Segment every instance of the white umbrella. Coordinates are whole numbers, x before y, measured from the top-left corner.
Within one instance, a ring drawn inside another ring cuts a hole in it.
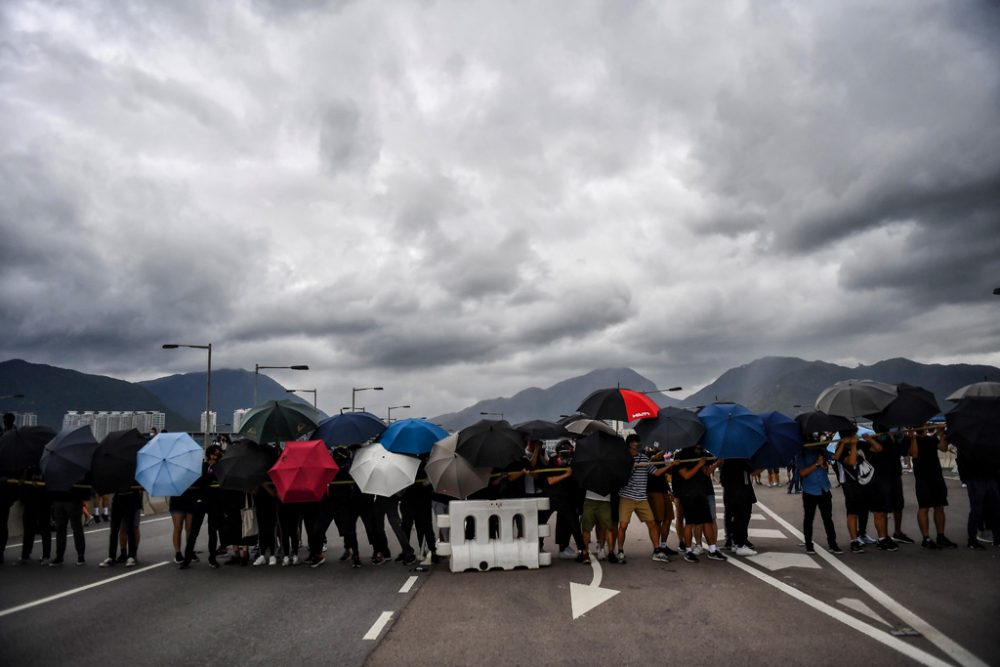
[[[350,469],[350,474],[363,493],[389,497],[414,483],[420,463],[419,459],[405,455],[389,452],[379,442],[358,449],[355,454]]]
[[[456,452],[458,434],[454,433],[435,443],[429,455],[425,470],[435,492],[461,499],[466,498],[473,493],[486,487],[489,483],[491,472],[490,467],[476,467]]]

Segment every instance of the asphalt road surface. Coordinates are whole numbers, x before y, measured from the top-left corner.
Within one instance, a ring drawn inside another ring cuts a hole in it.
[[[801,546],[801,500],[779,488],[759,488],[750,534],[761,555],[720,561],[654,563],[644,527],[634,521],[629,530],[628,564],[581,564],[554,558],[552,566],[535,570],[451,573],[443,563],[422,572],[393,563],[354,569],[337,561],[339,539],[331,527],[329,561],[322,567],[225,567],[211,571],[204,562],[180,572],[171,561],[169,517],[145,516],[137,569],[96,567],[107,551],[107,528],[88,529],[88,563],[76,568],[71,557],[61,568],[10,565],[20,552],[15,539],[5,552],[7,564],[0,568],[0,665],[145,665],[210,664],[464,665],[482,662],[501,665],[594,664],[612,665],[762,663],[826,665],[861,664],[1000,665],[1000,548],[974,553],[963,546],[967,499],[957,480],[949,480],[949,537],[963,545],[958,550],[927,551],[914,544],[889,554],[870,548],[863,554],[805,554]],[[908,504],[903,529],[917,537],[912,479],[904,475]],[[841,546],[847,546],[842,497],[836,488],[834,510]],[[574,618],[572,597],[605,600]]]

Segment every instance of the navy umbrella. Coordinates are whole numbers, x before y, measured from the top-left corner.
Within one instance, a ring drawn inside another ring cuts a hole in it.
[[[698,415],[705,425],[707,430],[704,439],[704,447],[720,459],[734,458],[739,459],[748,459],[765,443],[766,435],[762,418],[741,405],[733,403],[715,403],[702,408]]]
[[[795,420],[779,412],[767,412],[760,415],[764,425],[766,440],[759,450],[750,459],[750,464],[754,469],[777,468],[786,466],[790,460],[801,451],[803,442],[799,425]]]
[[[514,429],[520,433],[529,440],[549,440],[562,438],[568,436],[565,425],[543,420],[531,420],[514,425]]]
[[[458,432],[456,452],[476,467],[486,466],[496,468],[504,468],[524,457],[525,448],[522,436],[505,420],[488,420],[484,419]]]
[[[968,397],[962,399],[946,414],[947,432],[947,439],[959,448],[960,456],[967,456],[975,461],[993,465],[1000,464],[1000,409],[1000,398],[982,397]]]
[[[375,415],[364,411],[359,411],[336,415],[322,420],[309,438],[323,440],[329,448],[345,445],[358,445],[378,439],[387,428],[385,423]]]
[[[21,475],[24,471],[38,467],[45,445],[57,434],[53,429],[42,426],[29,426],[12,429],[0,436],[0,470]]]
[[[102,495],[118,491],[133,484],[135,475],[138,451],[147,443],[148,439],[136,429],[132,429],[112,432],[103,438],[94,453],[91,465],[91,477],[95,492]]]
[[[921,387],[900,382],[897,386],[898,396],[881,411],[867,416],[874,422],[887,428],[900,427],[914,427],[921,426],[940,412],[940,408],[933,393]]]
[[[619,436],[598,431],[584,437],[577,441],[575,451],[571,465],[572,473],[578,485],[584,489],[602,495],[607,495],[623,487],[628,482],[633,466],[633,459],[623,439]]]
[[[687,448],[696,444],[706,432],[705,424],[700,420],[697,414],[689,410],[669,406],[661,409],[657,417],[653,419],[642,419],[635,427],[635,431],[642,439],[644,445],[656,447],[660,451],[670,451]]]
[[[45,446],[40,462],[42,477],[50,491],[62,492],[68,491],[83,478],[86,473],[90,471],[92,461],[99,444],[95,438],[89,424],[80,427],[63,429]]]

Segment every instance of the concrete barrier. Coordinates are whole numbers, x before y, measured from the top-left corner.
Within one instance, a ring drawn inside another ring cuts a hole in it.
[[[537,569],[551,564],[551,553],[540,552],[539,540],[549,535],[549,526],[538,524],[538,512],[549,509],[549,500],[545,498],[522,499],[451,501],[448,507],[449,514],[438,515],[438,528],[450,528],[451,542],[440,542],[437,547],[437,554],[450,557],[451,572],[484,571],[495,569],[510,570],[518,568]]]

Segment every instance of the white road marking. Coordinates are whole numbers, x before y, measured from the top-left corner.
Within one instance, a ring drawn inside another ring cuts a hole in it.
[[[84,536],[101,532],[109,531],[111,527],[106,527],[104,528],[96,528],[88,531],[84,531]],[[170,516],[169,516],[141,521],[140,526],[147,524],[170,519]],[[5,550],[20,547],[24,544],[22,543],[5,546]],[[33,544],[40,544],[42,540],[39,538],[34,541]],[[54,536],[54,530],[53,533],[53,540]]]
[[[877,629],[789,585],[734,558],[726,561],[813,608],[825,614],[920,663],[929,667],[951,667],[950,663],[942,660],[897,638],[882,630]]]
[[[591,557],[591,563],[593,575],[592,582],[588,585],[579,584],[574,582],[570,582],[571,607],[571,613],[574,620],[601,604],[607,601],[619,593],[619,591],[600,587],[603,576],[601,565],[596,557]]]
[[[837,600],[838,604],[864,615],[891,628],[891,624],[880,616],[870,607],[861,600],[850,598],[842,598]]]
[[[762,515],[758,514],[752,514],[751,516],[751,520],[767,520],[765,519],[767,518]]]
[[[363,637],[363,640],[376,640],[384,628],[392,618],[394,612],[384,611],[379,617]]]
[[[796,567],[812,569],[821,569],[821,566],[812,558],[805,554],[776,552],[766,551],[755,556],[751,556],[746,559],[766,568],[771,571],[775,571],[791,567]]]
[[[780,530],[776,529],[748,528],[748,537],[762,539],[787,539],[787,536]],[[726,534],[725,530],[720,528],[718,532],[721,536],[725,536]]]
[[[0,611],[0,618],[9,615],[63,598],[128,577],[166,565],[173,561],[165,561],[157,563],[83,586],[14,607]]]
[[[418,578],[417,576],[410,576],[404,584],[399,591],[399,593],[408,593],[412,589],[413,585],[417,582]]]
[[[951,658],[964,667],[988,667],[987,663],[983,661],[893,599],[840,560],[824,550],[818,549],[817,554],[829,563],[850,581],[910,627],[918,632],[934,644]],[[758,506],[799,540],[804,540],[802,533],[772,510],[758,502]]]

